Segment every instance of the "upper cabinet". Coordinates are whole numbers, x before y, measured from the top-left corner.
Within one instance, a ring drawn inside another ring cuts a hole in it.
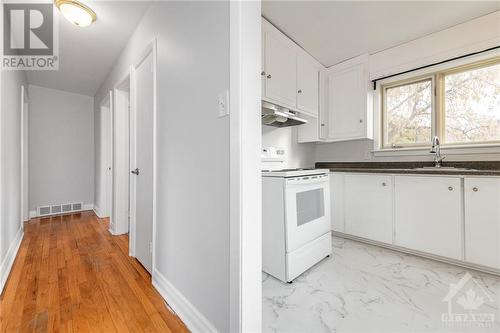
[[[319,63],[296,44],[268,22],[263,19],[263,30],[262,41],[263,45],[262,56],[262,99],[277,104],[313,117],[317,117],[319,110],[319,78],[321,67]]]
[[[327,69],[325,76],[326,96],[325,107],[320,116],[321,128],[320,138],[326,141],[342,141],[368,138],[372,138],[373,127],[372,120],[372,103],[369,81],[368,56],[361,56],[331,67]]]
[[[297,102],[297,57],[294,51],[294,45],[284,36],[270,32],[265,32],[264,53],[264,69],[262,73],[265,78],[265,84],[264,97],[281,104],[283,106],[295,109]]]
[[[297,56],[297,108],[307,112],[312,115],[318,115],[319,105],[319,72],[316,66],[312,62],[310,58],[303,54]]]

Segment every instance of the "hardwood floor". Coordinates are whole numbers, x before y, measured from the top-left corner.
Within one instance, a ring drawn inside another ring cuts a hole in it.
[[[7,332],[187,332],[188,330],[177,316],[168,310],[162,298],[151,285],[151,277],[143,267],[134,259],[128,256],[128,235],[112,236],[108,231],[108,221],[99,219],[91,211],[78,214],[39,219],[34,219],[25,224],[25,234],[12,271],[0,301],[0,332]]]

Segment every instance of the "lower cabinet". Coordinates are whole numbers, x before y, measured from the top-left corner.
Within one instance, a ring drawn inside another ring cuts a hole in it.
[[[465,260],[471,263],[492,267],[500,269],[500,179],[481,177],[472,177],[464,179],[465,209]]]
[[[393,195],[392,176],[388,175],[347,174],[345,177],[344,204],[345,224],[345,232],[349,234],[369,239],[387,243],[392,243],[393,226],[392,219],[392,205]]]
[[[457,177],[400,176],[395,176],[395,245],[428,253],[460,260],[462,259],[462,225],[461,218],[462,210],[461,179]]]
[[[345,225],[344,202],[344,174],[338,173],[330,173],[330,190],[331,210],[332,226],[332,230],[335,231],[345,233]]]
[[[345,234],[359,237],[429,254],[462,261],[495,269],[500,271],[500,177],[439,175],[440,176],[384,174],[365,174],[350,172],[332,172],[330,177],[331,187],[332,230]]]

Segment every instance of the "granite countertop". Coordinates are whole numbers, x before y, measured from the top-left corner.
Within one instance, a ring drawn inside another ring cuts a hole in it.
[[[433,168],[433,162],[317,162],[315,168],[326,168],[332,171],[342,172],[377,173],[404,174],[430,174],[455,175],[459,176],[464,175],[475,175],[500,176],[500,161],[462,161],[450,162],[443,162],[443,168]]]

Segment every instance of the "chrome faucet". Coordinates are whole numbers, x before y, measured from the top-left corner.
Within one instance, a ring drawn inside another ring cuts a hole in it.
[[[434,161],[434,167],[438,168],[442,167],[442,162],[445,158],[446,157],[442,156],[441,155],[440,141],[438,136],[434,136],[432,140],[432,144],[431,148],[430,153],[435,154]]]

